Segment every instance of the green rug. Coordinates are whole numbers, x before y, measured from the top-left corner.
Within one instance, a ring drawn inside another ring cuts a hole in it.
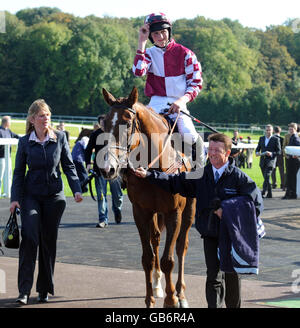
[[[296,298],[294,299],[289,299],[274,301],[269,302],[265,302],[266,305],[274,306],[278,307],[291,308],[300,308],[300,298]]]

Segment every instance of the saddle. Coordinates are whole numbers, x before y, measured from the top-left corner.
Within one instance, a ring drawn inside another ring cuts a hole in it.
[[[180,169],[181,169],[183,165],[187,171],[187,168],[188,170],[187,163],[189,160],[189,158],[185,156],[185,154],[174,148],[176,152],[176,158],[174,162],[168,169],[166,172],[167,174],[180,173]],[[168,124],[169,129],[168,134],[170,134],[173,127],[175,123],[175,120],[171,118],[170,117],[169,115],[165,115],[164,113],[159,114],[164,117],[166,120]],[[179,133],[177,122],[174,128],[172,133]],[[184,149],[184,143],[182,140],[182,149]],[[167,109],[166,108],[165,112],[169,110]]]
[[[166,119],[169,127],[169,133],[170,133],[173,126],[175,122],[175,120],[171,118],[170,117],[169,115],[165,115],[163,112],[162,114],[159,115],[161,115]],[[176,122],[176,124],[173,132],[174,134],[174,132],[179,133],[178,126]]]

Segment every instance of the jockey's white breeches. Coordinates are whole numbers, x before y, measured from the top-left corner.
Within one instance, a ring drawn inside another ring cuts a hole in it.
[[[199,135],[196,130],[194,125],[192,119],[186,115],[180,113],[177,122],[178,130],[183,139],[184,142],[191,145],[196,142]],[[169,103],[171,104],[177,100],[177,98],[172,97],[152,96],[148,106],[155,110],[155,112],[159,114],[164,113],[164,110],[170,107],[168,104]],[[178,114],[176,113],[174,114],[170,114],[169,117],[174,121]],[[185,107],[180,109],[180,110],[189,114],[187,107]]]

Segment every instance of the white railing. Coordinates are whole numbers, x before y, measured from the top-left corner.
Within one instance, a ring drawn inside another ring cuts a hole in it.
[[[17,145],[18,143],[18,139],[12,138],[0,138],[0,145],[4,145],[5,151],[5,168],[3,180],[3,188],[4,186],[3,193],[6,195],[4,196],[10,198],[11,192],[10,193],[11,188],[12,178],[12,169],[10,151],[10,146],[13,145]]]

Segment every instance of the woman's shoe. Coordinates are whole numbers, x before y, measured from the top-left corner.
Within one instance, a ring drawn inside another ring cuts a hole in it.
[[[45,293],[39,293],[37,299],[38,302],[41,303],[47,303],[48,301],[48,294],[47,292]]]
[[[27,294],[23,294],[21,293],[16,300],[17,303],[19,303],[23,305],[27,305],[29,299],[29,295]]]

